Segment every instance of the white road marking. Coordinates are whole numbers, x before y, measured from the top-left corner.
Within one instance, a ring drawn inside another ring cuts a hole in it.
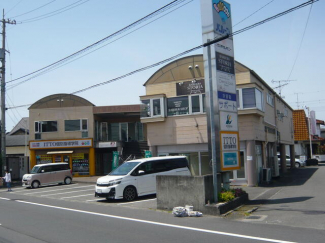
[[[0,200],[10,200],[12,199],[4,198],[0,197]]]
[[[66,192],[58,193],[53,194],[41,195],[41,197],[45,197],[54,195],[67,194],[76,192],[91,191],[95,191],[95,189],[89,189],[85,190],[73,191]]]
[[[131,204],[143,202],[155,200],[158,200],[155,198],[153,199],[151,199],[139,201],[130,202],[117,204],[118,205],[122,205]]]
[[[87,196],[94,195],[94,192],[93,194],[80,195],[76,196],[66,197],[59,198],[61,199],[70,198],[80,197]]]
[[[86,200],[86,202],[95,201],[105,201],[107,199],[95,199],[91,200]]]
[[[95,191],[95,189],[94,185],[90,186],[89,185],[87,186],[82,186],[70,188],[66,188],[66,185],[65,188],[58,189],[45,191],[39,191],[37,190],[36,192],[26,193],[23,195],[27,195],[39,193],[44,193],[49,192],[60,191],[70,189],[75,189],[87,187],[93,187],[94,189]]]
[[[225,232],[210,230],[199,228],[190,227],[171,224],[163,223],[152,221],[138,219],[125,217],[106,214],[87,211],[74,209],[49,205],[30,202],[26,201],[16,200],[16,202],[33,205],[45,207],[52,208],[69,211],[81,213],[93,215],[105,217],[118,219],[131,221],[138,222],[155,225],[163,226],[167,227],[183,229],[188,230],[200,232],[215,234],[227,236],[248,239],[262,241],[278,243],[297,243],[295,242],[287,241],[265,238],[252,236]]]

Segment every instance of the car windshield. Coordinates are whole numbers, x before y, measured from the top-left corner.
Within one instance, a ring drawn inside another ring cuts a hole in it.
[[[110,173],[108,174],[111,175],[126,175],[136,166],[141,162],[127,162],[121,165]]]
[[[31,174],[36,174],[38,171],[40,167],[38,166],[34,166],[30,173]]]

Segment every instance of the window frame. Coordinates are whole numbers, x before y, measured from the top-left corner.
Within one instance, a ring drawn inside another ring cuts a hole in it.
[[[264,94],[261,90],[256,87],[249,87],[245,88],[241,88],[236,90],[236,95],[238,99],[237,104],[237,108],[238,110],[242,110],[257,109],[264,112],[265,110],[264,98]],[[245,89],[254,89],[255,104],[256,105],[252,107],[248,107],[244,108],[244,104],[243,100],[244,96],[243,95],[243,90]],[[261,107],[258,107],[257,96],[258,98],[257,92],[259,92],[261,96],[260,95],[261,99],[260,101]],[[238,94],[237,92],[238,90]]]
[[[88,123],[88,119],[71,119],[69,120],[64,120],[64,132],[74,132],[79,131],[83,132],[88,131]],[[69,121],[79,121],[79,130],[71,130],[67,131],[66,128],[66,122]],[[86,126],[87,128],[85,129],[83,129],[83,124],[84,126],[83,122],[86,121]]]
[[[159,97],[161,98],[150,98],[141,100],[141,104],[144,105],[148,105],[143,102],[145,102],[150,101],[148,102],[149,106],[149,115],[145,116],[142,116],[142,111],[140,115],[141,117],[141,119],[153,118],[160,117],[165,117],[165,106],[164,97]],[[154,112],[154,101],[157,101],[155,100],[159,100],[160,112],[160,113],[155,115]]]
[[[45,121],[35,121],[34,124],[35,134],[46,133],[58,132],[59,130],[58,121],[56,120],[47,120]],[[55,122],[56,124],[56,131],[46,131],[44,132],[42,127],[43,123],[45,123],[46,122]],[[37,126],[37,131],[36,129]]]

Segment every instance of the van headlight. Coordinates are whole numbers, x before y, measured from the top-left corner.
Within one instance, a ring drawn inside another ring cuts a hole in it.
[[[118,180],[109,181],[108,186],[111,186],[116,185],[121,183],[122,179],[118,179]]]
[[[31,179],[31,175],[27,175],[29,176],[24,176],[23,180],[24,179],[27,180]]]

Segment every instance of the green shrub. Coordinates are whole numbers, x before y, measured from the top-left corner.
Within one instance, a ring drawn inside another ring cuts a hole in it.
[[[221,202],[228,202],[234,199],[235,197],[234,193],[231,191],[224,191],[220,193],[219,193],[218,197],[218,201]]]

